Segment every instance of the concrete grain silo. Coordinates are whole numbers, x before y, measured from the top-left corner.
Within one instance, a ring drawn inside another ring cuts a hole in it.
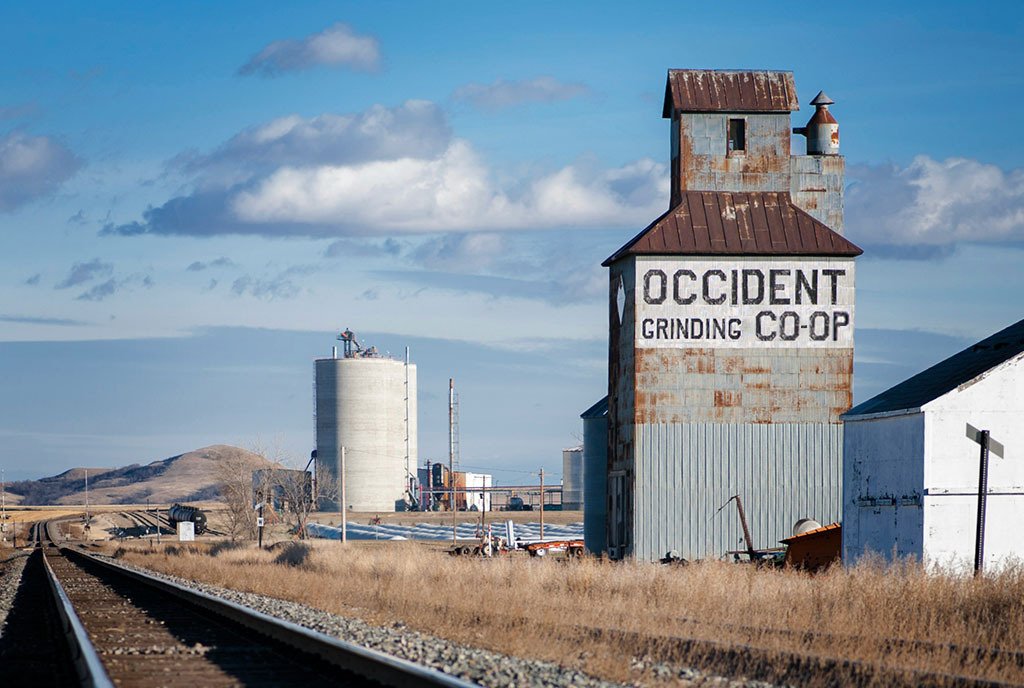
[[[346,501],[349,509],[357,511],[385,511],[404,510],[410,503],[409,485],[417,464],[417,409],[416,365],[382,356],[373,348],[362,350],[351,333],[347,331],[338,338],[345,342],[344,356],[315,360],[316,442],[320,476],[336,486],[341,446],[345,448]],[[337,509],[336,491],[329,500],[322,500],[320,508]]]
[[[736,509],[718,510],[735,495],[741,496],[756,548],[772,547],[789,535],[794,522],[807,516],[826,523],[839,519],[841,504],[842,415],[850,406],[852,395],[854,304],[854,259],[862,251],[842,236],[843,159],[839,152],[839,127],[827,107],[834,102],[822,92],[812,101],[817,111],[804,128],[791,129],[790,112],[799,109],[792,73],[776,71],[669,70],[663,112],[671,127],[671,192],[669,209],[603,262],[609,270],[608,516],[606,526],[609,556],[657,559],[674,550],[685,558],[716,558],[745,547]],[[808,136],[807,155],[790,155],[792,131]]]

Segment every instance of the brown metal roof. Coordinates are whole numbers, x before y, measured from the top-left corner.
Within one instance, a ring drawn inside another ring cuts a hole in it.
[[[605,261],[602,265],[607,266],[627,255],[779,255],[858,256],[864,251],[796,206],[787,192],[744,192],[684,191],[680,202],[656,220]]]
[[[670,118],[674,112],[787,112],[800,110],[792,72],[785,71],[745,70],[712,70],[670,69],[668,74],[663,112],[663,117]]]

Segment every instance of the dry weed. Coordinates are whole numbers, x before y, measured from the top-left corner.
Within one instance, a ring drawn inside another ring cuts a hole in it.
[[[1024,652],[1024,570],[1015,568],[978,579],[929,574],[913,563],[888,568],[872,562],[847,569],[837,567],[819,576],[716,562],[674,568],[637,562],[610,562],[587,558],[570,562],[512,557],[489,559],[453,558],[413,543],[389,543],[376,546],[320,542],[271,553],[250,548],[222,549],[215,559],[194,549],[170,547],[161,553],[139,549],[122,553],[125,560],[165,572],[226,587],[283,598],[378,623],[404,622],[407,626],[456,640],[513,654],[552,660],[616,680],[635,679],[629,668],[631,657],[652,654],[666,660],[699,661],[701,657],[681,653],[677,637],[750,645],[770,651],[788,651],[1013,682],[1024,679],[1018,666],[981,654],[950,651],[950,645]]]

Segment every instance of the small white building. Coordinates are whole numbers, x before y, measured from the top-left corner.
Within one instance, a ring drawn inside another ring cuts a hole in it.
[[[491,488],[493,488],[493,477],[489,474],[484,474],[465,472],[466,506],[467,510],[476,511],[488,511],[492,510],[491,503]]]
[[[963,571],[973,567],[976,537],[980,445],[967,437],[967,425],[986,431],[1005,447],[1003,457],[990,455],[984,557],[985,569],[997,568],[1015,558],[1024,559],[1024,540],[1019,529],[1024,520],[1024,319],[860,404],[844,414],[843,493],[843,559],[850,564],[869,551],[889,559],[914,556],[928,566]]]

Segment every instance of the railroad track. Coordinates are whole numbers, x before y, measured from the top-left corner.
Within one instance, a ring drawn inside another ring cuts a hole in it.
[[[159,509],[155,513],[151,511],[143,511],[125,512],[125,515],[142,525],[161,529],[161,532],[174,534],[174,528],[170,527],[170,523]],[[207,526],[205,534],[215,536],[225,536],[225,532]]]
[[[165,686],[267,685],[272,686],[367,685],[468,687],[475,685],[440,672],[372,650],[357,646],[150,575],[124,569],[71,547],[57,547],[50,525],[34,529],[33,538],[38,543],[26,568],[22,588],[32,587],[33,599],[18,600],[10,615],[39,616],[46,609],[46,622],[10,624],[2,639],[21,634],[24,642],[6,652],[0,641],[4,685],[24,685]],[[46,656],[34,655],[20,665],[7,665],[8,655],[36,647],[50,650]],[[39,668],[47,668],[53,679],[40,678]],[[38,629],[33,637],[24,636],[33,624]],[[53,642],[63,636],[66,643]]]

